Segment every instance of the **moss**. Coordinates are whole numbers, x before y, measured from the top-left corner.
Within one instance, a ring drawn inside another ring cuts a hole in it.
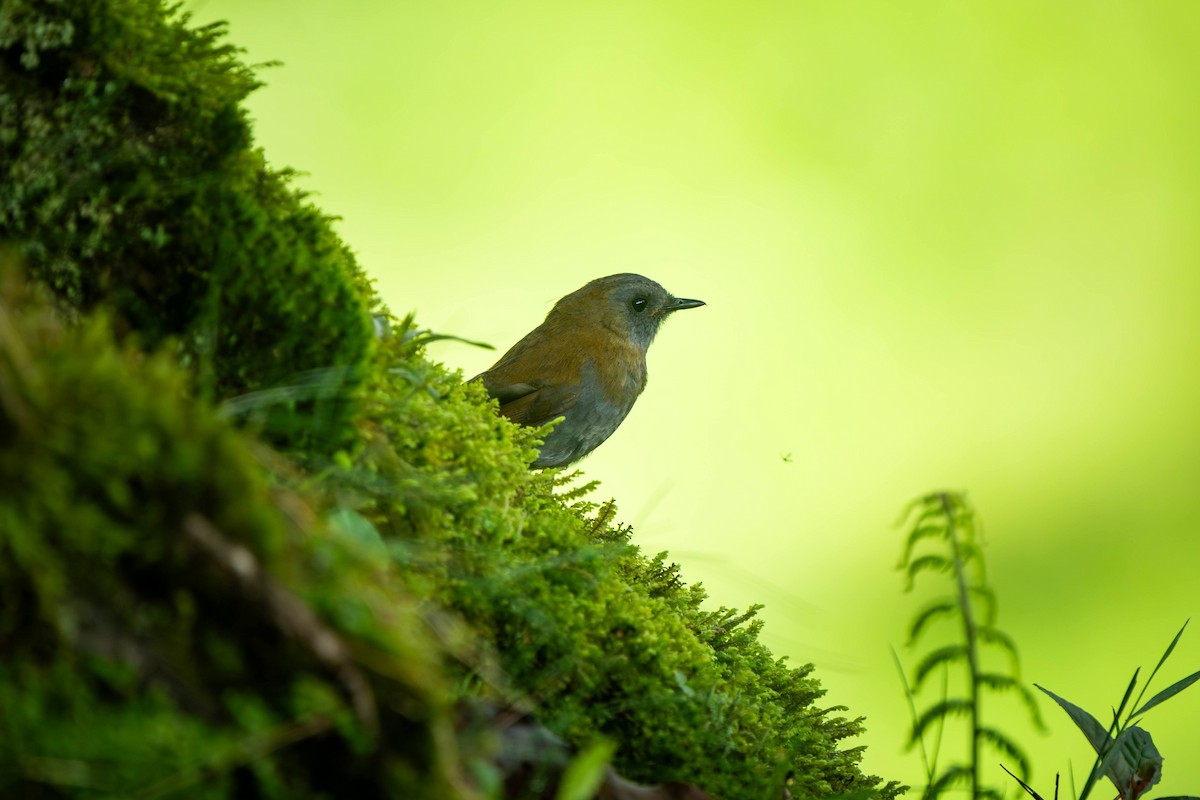
[[[786,780],[794,794],[815,796],[876,788],[879,781],[856,769],[862,748],[844,747],[844,741],[862,731],[861,720],[847,720],[813,704],[824,694],[808,665],[794,670],[759,643],[756,611],[704,610],[705,591],[687,586],[661,556],[649,559],[630,543],[631,530],[614,525],[615,509],[579,501],[591,486],[565,490],[560,476],[527,471],[536,434],[499,418],[481,390],[427,360],[414,344],[399,334],[384,342],[362,421],[374,438],[353,464],[326,479],[341,486],[342,498],[380,530],[409,579],[461,616],[488,646],[470,651],[463,686],[533,710],[537,717],[579,747],[602,735],[618,742],[617,766],[630,777],[650,782],[672,779],[693,782],[728,800],[774,796]]]
[[[454,755],[438,751],[449,734],[448,702],[439,655],[416,605],[376,552],[323,519],[310,503],[272,486],[259,454],[210,407],[188,399],[188,375],[166,354],[149,355],[113,342],[106,317],[86,318],[69,330],[10,278],[0,296],[0,646],[6,655],[0,674],[0,753],[0,794],[47,784],[124,794],[161,783],[188,795],[229,796],[236,785],[251,783],[271,797],[315,797],[348,780],[368,797],[408,783],[449,792]]]
[[[63,310],[78,314],[105,304],[119,330],[133,330],[144,344],[154,348],[171,336],[217,398],[229,398],[271,387],[302,385],[277,412],[299,408],[307,414],[275,413],[266,431],[278,443],[329,453],[346,444],[354,389],[374,339],[369,316],[370,290],[348,249],[333,235],[329,219],[288,186],[289,173],[269,169],[253,146],[249,122],[240,103],[258,84],[215,25],[196,29],[155,0],[10,0],[0,10],[0,161],[5,192],[0,192],[0,238],[17,248],[31,274],[53,289]],[[325,400],[315,416],[311,382],[303,379],[316,369],[335,377],[333,390],[317,391]]]
[[[528,471],[537,435],[498,416],[481,389],[426,358],[410,319],[376,342],[368,312],[380,312],[377,298],[329,222],[255,152],[241,100],[257,83],[215,26],[197,29],[155,0],[10,0],[0,7],[0,239],[14,247],[49,302],[10,282],[0,291],[0,643],[0,702],[17,710],[0,718],[0,793],[154,793],[285,796],[471,797],[471,745],[455,739],[448,708],[455,699],[481,697],[529,711],[577,747],[603,736],[617,742],[617,765],[633,779],[690,781],[727,800],[776,796],[785,782],[796,796],[858,791],[897,792],[858,769],[860,721],[817,705],[824,694],[809,665],[792,668],[759,643],[756,611],[708,610],[702,587],[686,585],[674,564],[640,552],[610,506],[598,507],[566,476]]]

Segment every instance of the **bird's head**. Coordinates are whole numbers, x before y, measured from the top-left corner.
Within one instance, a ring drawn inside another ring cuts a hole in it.
[[[602,326],[624,337],[644,350],[648,348],[659,327],[669,314],[675,311],[706,305],[702,301],[675,297],[654,281],[637,274],[623,273],[594,280],[578,290],[562,298],[555,306],[548,318],[570,319],[572,324]]]

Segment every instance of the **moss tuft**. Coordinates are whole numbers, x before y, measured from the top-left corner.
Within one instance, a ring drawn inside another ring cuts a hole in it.
[[[335,390],[316,393],[323,402],[320,415],[274,415],[266,431],[277,442],[332,452],[347,442],[351,398],[374,340],[367,306],[373,297],[350,252],[331,231],[331,221],[288,185],[289,173],[270,170],[253,146],[250,125],[240,103],[258,84],[216,24],[197,29],[156,0],[9,0],[0,9],[0,153],[5,191],[0,194],[0,237],[21,254],[29,272],[53,290],[62,309],[75,315],[105,305],[119,331],[135,331],[145,346],[155,347],[172,337],[184,360],[197,366],[209,389],[220,400],[273,387],[301,385],[283,406],[313,409],[310,374],[318,369],[337,376]]]
[[[448,695],[439,654],[414,601],[370,546],[323,520],[318,508],[274,486],[254,447],[205,404],[188,399],[188,375],[166,354],[148,355],[113,342],[106,317],[86,318],[69,330],[9,275],[0,294],[0,645],[5,655],[0,682],[0,795],[48,784],[122,795],[163,785],[190,796],[229,796],[249,781],[272,797],[309,797],[354,780],[369,794],[407,783],[449,791],[452,754],[438,751],[449,735]]]

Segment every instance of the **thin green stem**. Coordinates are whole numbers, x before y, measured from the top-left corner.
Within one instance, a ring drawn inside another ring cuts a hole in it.
[[[940,499],[947,523],[948,539],[952,547],[954,568],[968,661],[970,675],[969,694],[970,738],[969,742],[970,762],[970,790],[972,799],[978,798],[980,750],[980,671],[978,661],[977,633],[972,611],[968,581],[965,571],[965,564],[958,539],[959,531],[956,521],[957,509],[954,497],[948,493],[942,493]]]

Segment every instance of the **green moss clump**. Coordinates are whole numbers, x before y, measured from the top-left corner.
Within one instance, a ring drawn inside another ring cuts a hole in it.
[[[0,651],[0,795],[23,794],[47,785],[124,795],[156,787],[186,796],[228,797],[251,787],[270,797],[317,797],[357,785],[359,796],[445,797],[453,793],[455,759],[440,655],[416,606],[379,554],[335,525],[326,525],[312,504],[272,486],[257,452],[210,407],[188,399],[188,375],[170,358],[116,345],[103,316],[67,328],[8,276],[0,293]]]
[[[288,186],[288,173],[269,170],[255,149],[242,101],[258,84],[215,25],[195,29],[157,0],[7,0],[0,10],[0,240],[17,249],[31,275],[53,289],[63,310],[79,313],[104,305],[113,313],[117,330],[134,330],[146,346],[156,347],[169,337],[178,342],[184,362],[197,364],[204,388],[223,399],[282,385],[296,387],[267,423],[267,434],[276,442],[328,453],[348,444],[352,410],[349,406],[374,341],[368,306],[373,297],[348,248],[332,233],[330,221]],[[299,419],[280,410],[307,410]]]
[[[880,779],[863,775],[856,767],[862,748],[842,745],[862,730],[861,721],[833,716],[841,707],[818,709],[813,704],[824,694],[808,665],[793,670],[759,643],[755,611],[703,610],[704,590],[684,585],[675,566],[643,556],[630,542],[630,530],[613,525],[614,509],[578,501],[591,487],[555,492],[559,477],[527,471],[536,432],[514,426],[498,416],[478,385],[462,385],[457,377],[425,359],[419,348],[398,335],[381,344],[380,365],[364,408],[364,424],[375,438],[352,466],[328,479],[343,486],[343,498],[382,532],[408,577],[446,607],[457,610],[488,646],[465,659],[472,667],[464,679],[469,689],[532,709],[538,718],[578,747],[601,735],[619,742],[616,766],[627,776],[649,782],[688,780],[727,800],[774,797],[786,783],[798,797],[877,789]]]

